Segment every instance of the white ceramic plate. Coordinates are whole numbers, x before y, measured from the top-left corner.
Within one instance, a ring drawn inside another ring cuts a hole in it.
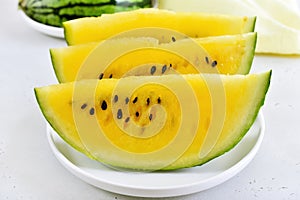
[[[36,21],[27,16],[22,10],[20,10],[20,14],[21,16],[26,22],[29,26],[38,31],[44,34],[54,37],[60,38],[64,38],[64,32],[63,28],[56,27],[43,24]],[[157,0],[156,2],[155,0],[153,6],[155,8],[157,8],[158,4]]]
[[[124,171],[119,170],[108,167],[98,162],[91,160],[75,150],[66,143],[48,126],[47,132],[49,143],[54,154],[66,169],[84,181],[99,188],[112,192],[126,195],[144,197],[167,197],[185,195],[205,190],[220,184],[231,178],[248,165],[258,151],[264,136],[265,124],[262,113],[259,113],[258,117],[247,134],[237,146],[229,152],[221,156],[202,166],[168,172],[146,172]]]
[[[27,24],[34,29],[44,34],[54,37],[60,38],[64,38],[64,32],[63,28],[56,27],[43,24],[33,20],[26,15],[22,10],[20,10],[20,14]]]

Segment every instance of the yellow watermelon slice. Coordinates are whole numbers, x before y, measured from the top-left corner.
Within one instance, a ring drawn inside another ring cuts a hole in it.
[[[253,123],[264,101],[270,83],[271,71],[258,74],[238,75],[201,74],[153,76],[132,76],[119,79],[85,80],[43,87],[34,89],[41,110],[49,123],[60,136],[73,147],[91,158],[116,167],[143,170],[171,170],[201,165],[233,148],[245,135]]]
[[[160,63],[161,69],[154,74],[159,75],[169,73],[163,66],[171,66],[180,73],[186,74],[193,73],[211,73],[217,71],[222,74],[247,74],[250,70],[254,55],[256,43],[256,33],[247,33],[245,34],[231,35],[179,40],[175,42],[164,44],[159,44],[159,41],[153,38],[121,38],[110,40],[100,43],[96,42],[58,48],[54,48],[50,49],[52,64],[59,82],[70,82],[81,79],[87,79],[108,78],[111,76],[115,78],[120,78],[129,71],[138,66],[146,64],[150,67],[154,64]],[[81,68],[86,60],[93,52],[97,48],[98,53],[94,56],[98,58],[93,62],[84,66],[90,70],[79,77],[78,74],[82,73]],[[123,55],[118,54],[113,60],[104,70],[103,62],[115,52],[119,52],[122,49],[131,51]],[[190,60],[194,60],[197,58],[203,61],[207,60],[210,63],[205,63],[195,70]],[[199,50],[194,52],[190,51],[193,45],[199,45]],[[186,54],[186,58],[174,54],[174,49],[182,55]],[[151,70],[147,69],[142,75],[151,75]],[[218,70],[211,70],[215,68]]]
[[[68,44],[72,45],[105,40],[117,34],[135,29],[142,29],[152,27],[174,30],[193,38],[212,36],[238,34],[245,33],[254,31],[256,17],[219,15],[214,14],[194,13],[189,12],[183,13],[151,8],[137,10],[112,14],[105,14],[98,17],[87,17],[68,21],[63,23],[65,38]],[[145,31],[139,36],[146,36],[158,38],[162,42],[170,42],[173,40],[172,35],[163,35],[159,32],[154,35],[151,33],[147,35],[147,31]]]

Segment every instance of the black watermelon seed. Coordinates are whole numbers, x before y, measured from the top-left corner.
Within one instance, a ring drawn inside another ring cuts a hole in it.
[[[110,74],[109,78],[112,78],[113,76],[113,74]]]
[[[133,103],[136,103],[138,99],[138,97],[135,97],[133,101]]]
[[[162,98],[158,97],[157,102],[159,105],[161,103],[161,99]]]
[[[125,119],[125,123],[128,123],[130,119],[130,117],[128,117]]]
[[[150,72],[152,76],[154,74],[156,70],[156,66],[152,66]]]
[[[169,65],[170,69],[172,67],[172,63],[170,63]]]
[[[206,55],[205,60],[208,65],[209,63],[209,59]]]
[[[150,98],[147,98],[147,105],[151,104],[150,103]]]
[[[128,96],[127,98],[126,96],[125,103],[128,104],[129,100]]]
[[[137,112],[135,113],[136,117],[139,117],[139,112]]]
[[[151,121],[153,116],[152,115],[151,113],[149,116],[149,120]]]
[[[107,104],[105,100],[103,100],[101,105],[101,109],[104,110],[108,109],[107,108]]]
[[[115,104],[118,100],[118,95],[115,95],[114,98],[114,99]]]
[[[94,107],[93,109],[92,107],[89,112],[91,114],[89,115],[94,115],[95,111]]]
[[[173,35],[172,37],[172,41],[175,42],[176,40],[176,39]]]
[[[81,107],[81,109],[85,109],[87,106],[87,104],[85,102]]]
[[[213,61],[211,65],[213,67],[215,67],[217,65],[217,61]]]
[[[122,110],[120,108],[117,113],[117,118],[120,119],[122,118]]]
[[[164,74],[165,70],[166,72],[167,67],[165,64],[162,68],[162,74]]]
[[[104,74],[102,73],[101,73],[98,78],[101,80],[103,78]]]

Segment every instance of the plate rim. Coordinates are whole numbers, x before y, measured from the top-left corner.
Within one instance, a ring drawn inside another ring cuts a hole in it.
[[[20,12],[20,14],[24,21],[27,22],[28,25],[39,32],[53,37],[60,38],[64,39],[64,29],[60,27],[56,27],[43,24],[36,21],[32,19],[25,14],[23,10],[19,10]]]
[[[172,197],[186,195],[195,193],[203,191],[212,188],[225,182],[240,172],[252,161],[259,149],[263,140],[265,131],[265,122],[264,117],[262,111],[259,112],[255,121],[258,120],[259,124],[259,132],[255,144],[251,148],[248,153],[237,162],[227,169],[219,173],[214,176],[200,181],[194,182],[190,184],[184,184],[176,186],[169,186],[149,187],[126,185],[113,182],[103,179],[100,180],[96,178],[91,174],[77,166],[64,156],[62,152],[56,147],[51,128],[49,124],[47,124],[47,139],[50,146],[52,152],[61,164],[70,172],[78,178],[80,178],[82,181],[101,189],[111,192],[129,196],[140,197],[148,197],[152,198],[159,197],[161,198],[166,197]],[[68,145],[67,143],[64,144]]]

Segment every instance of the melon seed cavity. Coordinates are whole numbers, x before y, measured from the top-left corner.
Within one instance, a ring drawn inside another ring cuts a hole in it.
[[[100,81],[103,77],[104,75],[102,72],[99,76]]]
[[[205,60],[208,65],[209,63],[209,59],[206,55]]]
[[[93,107],[92,107],[89,112],[91,114],[89,115],[94,115],[95,110],[94,109]]]
[[[162,74],[164,74],[167,68],[167,66],[165,64],[162,68]]]
[[[156,66],[152,66],[150,72],[152,76],[154,74],[156,70]]]
[[[151,104],[150,103],[150,98],[147,98],[147,105]]]
[[[161,103],[161,99],[162,98],[158,97],[157,102],[159,105]]]
[[[85,102],[81,107],[82,110],[86,108],[87,106],[87,104]]]
[[[122,119],[122,110],[120,108],[117,113],[117,117],[118,119]]]
[[[118,95],[115,95],[114,98],[114,99],[115,104],[118,100]]]
[[[138,99],[138,97],[135,97],[135,100],[134,98],[133,103],[136,103]]]
[[[211,65],[213,67],[217,66],[217,61],[213,61]]]
[[[149,116],[149,120],[151,121],[153,116],[152,115],[151,113]]]
[[[137,112],[135,113],[136,117],[139,117],[139,112]]]
[[[108,109],[107,108],[107,104],[105,100],[103,100],[101,105],[101,109],[104,110]]]

